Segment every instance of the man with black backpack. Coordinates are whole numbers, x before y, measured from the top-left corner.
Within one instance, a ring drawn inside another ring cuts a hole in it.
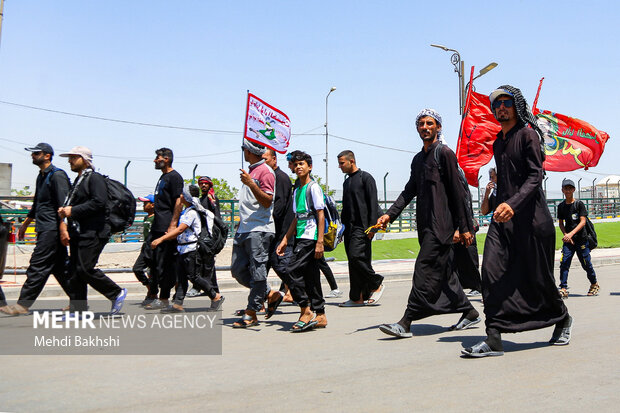
[[[27,277],[21,290],[18,302],[3,312],[13,315],[28,314],[30,308],[41,292],[51,272],[69,297],[70,293],[66,266],[68,234],[66,224],[58,217],[57,210],[63,203],[70,187],[70,181],[65,172],[51,163],[54,153],[53,148],[48,143],[40,143],[35,146],[25,149],[31,153],[32,161],[40,170],[36,182],[34,201],[26,219],[20,227],[17,235],[19,240],[23,240],[27,229],[31,222],[35,220],[37,237],[35,248],[31,256],[30,263],[26,273]]]
[[[566,199],[560,203],[557,208],[557,216],[559,223],[559,227],[564,235],[563,238],[562,257],[560,267],[560,295],[564,298],[568,298],[568,275],[573,255],[576,253],[582,267],[586,272],[588,278],[591,284],[587,294],[589,296],[594,296],[598,295],[600,287],[591,261],[590,251],[595,247],[589,239],[587,225],[588,221],[586,208],[582,201],[575,199],[573,195],[575,190],[575,186],[573,181],[569,179],[564,179],[562,183],[562,191]]]
[[[78,174],[68,194],[63,206],[58,209],[58,213],[61,219],[67,219],[69,233],[70,261],[71,311],[79,312],[87,310],[87,286],[89,285],[112,302],[111,315],[119,313],[122,307],[127,294],[127,289],[121,288],[100,270],[95,268],[100,255],[111,234],[111,228],[108,215],[108,185],[105,177],[93,170],[92,163],[92,151],[84,146],[75,146],[70,152],[59,155],[63,157],[67,157],[72,171]]]
[[[431,109],[423,109],[416,118],[416,126],[424,147],[414,158],[411,164],[411,172],[409,180],[399,197],[386,213],[378,219],[377,224],[384,228],[399,215],[408,204],[416,197],[416,220],[420,250],[415,263],[411,290],[404,316],[396,323],[380,325],[380,330],[386,334],[400,338],[413,337],[410,328],[412,322],[435,314],[461,313],[461,319],[450,329],[457,330],[469,328],[481,321],[478,312],[468,300],[452,268],[453,252],[452,247],[455,230],[459,230],[459,239],[467,246],[471,245],[473,237],[469,229],[471,225],[465,209],[463,187],[459,181],[456,156],[448,147],[439,142],[441,127],[441,118],[437,112]],[[441,156],[434,156],[437,149],[442,151]]]

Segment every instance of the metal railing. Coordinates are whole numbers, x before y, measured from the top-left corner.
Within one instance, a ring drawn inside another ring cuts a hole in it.
[[[580,200],[585,204],[590,219],[613,218],[620,218],[620,198],[585,198]],[[400,216],[389,226],[389,232],[410,232],[416,230],[415,210],[416,206],[414,201],[404,209]],[[110,241],[117,242],[143,242],[143,221],[146,214],[140,210],[136,215],[134,223],[128,230],[123,233],[114,235]],[[220,200],[220,205],[222,218],[229,226],[229,238],[232,238],[239,220],[237,200]],[[15,233],[28,214],[28,209],[0,209],[3,221],[13,223],[13,233]],[[481,226],[490,224],[491,214],[483,215],[479,214],[479,202],[474,200],[473,205],[476,216]],[[553,218],[557,220],[557,207],[564,199],[548,199],[547,204]],[[25,240],[17,243],[34,243],[35,239],[34,226],[33,222],[26,233]],[[394,201],[383,202],[379,203],[384,207],[392,205]],[[11,197],[24,201],[33,198],[17,197]],[[338,209],[341,209],[341,202],[337,201]]]

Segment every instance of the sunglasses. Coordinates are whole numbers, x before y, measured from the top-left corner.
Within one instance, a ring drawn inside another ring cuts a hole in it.
[[[514,101],[512,99],[509,99],[505,100],[497,100],[493,102],[492,107],[494,110],[500,108],[503,103],[504,105],[504,107],[509,108],[513,106],[514,105]]]

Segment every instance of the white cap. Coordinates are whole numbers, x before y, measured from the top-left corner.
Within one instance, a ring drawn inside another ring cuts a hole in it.
[[[64,157],[68,157],[71,155],[76,155],[80,156],[85,160],[91,163],[93,158],[92,153],[92,152],[89,148],[82,146],[74,146],[69,152],[60,154],[59,156]]]

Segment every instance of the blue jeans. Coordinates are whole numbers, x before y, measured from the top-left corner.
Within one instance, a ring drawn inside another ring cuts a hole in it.
[[[576,244],[564,243],[562,249],[562,256],[560,266],[560,288],[567,288],[567,281],[572,259],[574,254],[577,253],[577,256],[582,267],[586,272],[590,283],[593,284],[597,282],[596,275],[591,262],[590,249],[586,240],[583,244]]]

